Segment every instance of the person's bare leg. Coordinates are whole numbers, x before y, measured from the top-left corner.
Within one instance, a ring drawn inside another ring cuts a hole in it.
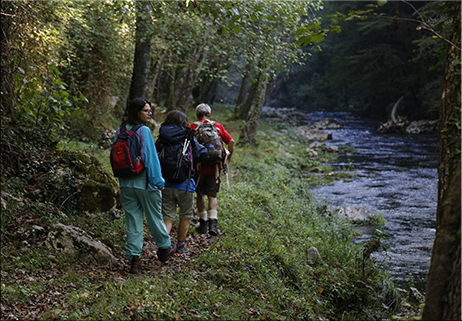
[[[208,210],[217,210],[218,208],[218,202],[216,197],[214,197],[208,196]],[[205,209],[205,196],[204,198],[204,211]]]
[[[178,230],[178,241],[180,242],[184,242],[188,232],[190,219],[180,219]]]
[[[173,222],[167,219],[164,219],[164,223],[166,227],[168,234],[170,234],[171,228],[172,230]]]
[[[196,203],[198,210],[199,222],[200,226],[196,227],[196,232],[200,234],[204,234],[207,233],[208,229],[208,220],[206,206],[206,202],[205,195],[197,195],[196,199]]]
[[[217,225],[218,221],[217,215],[218,203],[217,198],[215,197],[208,196],[208,202],[209,210],[207,211],[208,215],[209,227],[209,234],[215,237],[218,233]]]
[[[196,199],[196,203],[198,210],[199,213],[202,213],[206,211],[206,202],[205,195],[197,195]]]

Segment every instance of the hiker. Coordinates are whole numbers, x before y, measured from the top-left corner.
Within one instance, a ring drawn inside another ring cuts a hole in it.
[[[222,162],[211,165],[204,163],[198,164],[197,171],[195,175],[197,184],[196,189],[197,196],[196,201],[199,219],[199,225],[196,229],[196,233],[203,234],[208,233],[213,236],[218,235],[217,223],[218,225],[218,205],[217,196],[220,186],[220,175],[222,168]],[[211,123],[217,130],[221,141],[227,144],[229,153],[224,164],[228,165],[234,151],[234,140],[226,130],[222,124],[210,120],[211,109],[209,105],[203,103],[196,106],[196,115],[198,122],[190,124],[190,128],[194,130],[198,134],[199,127],[204,126],[201,124]],[[210,152],[214,147],[213,145],[204,143],[204,146],[208,148]],[[208,209],[206,208],[206,195],[208,199]],[[197,139],[202,143],[200,138]]]
[[[166,262],[175,252],[176,248],[172,244],[161,214],[161,205],[162,197],[161,192],[164,188],[165,182],[161,174],[161,170],[157,153],[151,131],[146,125],[152,116],[151,103],[144,99],[140,98],[136,98],[129,102],[127,116],[123,121],[120,128],[115,132],[115,142],[123,126],[128,130],[139,124],[143,125],[136,131],[141,147],[141,161],[144,165],[144,170],[139,174],[131,177],[123,178],[119,178],[119,182],[121,194],[121,203],[125,211],[127,238],[125,245],[126,252],[125,257],[131,264],[130,273],[135,274],[141,270],[141,256],[143,244],[143,213],[145,214],[147,223],[152,236],[158,248],[157,254],[158,258],[161,262]]]
[[[202,145],[198,143],[197,139],[193,136],[193,132],[189,127],[188,117],[180,111],[175,110],[169,112],[165,120],[161,125],[159,132],[159,137],[156,142],[156,146],[160,161],[163,176],[166,181],[165,188],[162,192],[162,214],[167,231],[169,234],[177,217],[177,206],[179,221],[177,234],[176,253],[179,256],[190,253],[185,244],[186,237],[189,229],[190,220],[193,216],[194,198],[195,186],[193,166],[193,159],[201,161],[208,159],[208,150]]]

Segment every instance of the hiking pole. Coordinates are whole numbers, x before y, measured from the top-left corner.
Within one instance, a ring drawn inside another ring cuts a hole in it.
[[[223,172],[225,173],[227,186],[228,190],[230,189],[229,180],[229,166],[227,162],[228,158],[230,153],[229,152],[225,147],[224,149],[225,153],[225,157],[223,163]]]
[[[224,164],[223,167],[225,176],[226,176],[227,189],[229,190],[230,189],[229,180],[228,164]]]
[[[183,146],[183,147],[181,155],[178,158],[176,166],[176,171],[174,175],[174,178],[178,178],[181,166],[182,166],[183,156],[187,154],[186,153],[188,150],[190,143],[190,141],[187,137]],[[189,187],[189,182],[188,184],[188,189]]]

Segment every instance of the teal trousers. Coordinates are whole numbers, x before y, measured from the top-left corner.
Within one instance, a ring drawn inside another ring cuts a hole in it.
[[[125,212],[127,239],[125,246],[126,251],[125,258],[130,261],[135,256],[141,256],[143,244],[143,219],[145,214],[148,226],[152,236],[158,248],[165,249],[171,247],[171,240],[164,223],[161,211],[162,196],[161,191],[148,190],[126,187],[121,188],[121,202]]]

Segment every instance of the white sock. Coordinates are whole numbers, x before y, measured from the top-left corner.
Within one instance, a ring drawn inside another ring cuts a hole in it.
[[[199,218],[205,220],[206,222],[207,218],[207,214],[208,214],[206,210],[205,212],[201,212],[198,214]]]
[[[208,210],[208,216],[210,220],[213,219],[217,219],[217,210]]]

